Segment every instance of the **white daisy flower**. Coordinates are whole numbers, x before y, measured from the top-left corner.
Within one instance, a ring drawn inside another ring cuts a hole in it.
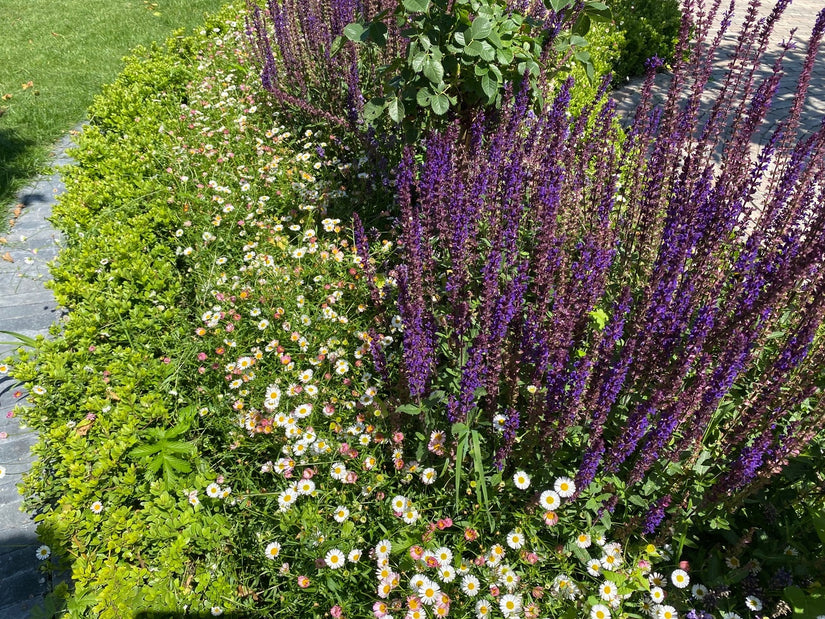
[[[518,530],[514,530],[507,534],[506,542],[509,547],[516,550],[520,549],[524,546],[525,542],[525,538],[523,534]]]
[[[476,615],[478,619],[486,619],[490,616],[491,610],[491,606],[489,601],[485,600],[481,600],[476,603],[475,608]]]
[[[617,596],[617,590],[614,584],[608,581],[602,583],[599,587],[599,596],[603,599],[601,600],[609,601],[613,599]]]
[[[423,583],[417,590],[423,604],[432,605],[438,601],[440,592],[441,592],[440,587],[437,583],[425,578]]]
[[[610,619],[611,616],[609,608],[606,606],[601,604],[597,604],[592,607],[590,613],[590,619]]]
[[[48,559],[51,554],[51,549],[46,545],[42,545],[36,549],[36,555],[37,559],[42,561]]]
[[[439,576],[442,582],[446,583],[450,583],[455,579],[456,575],[456,569],[449,565],[444,565],[439,568]]]
[[[572,497],[576,490],[576,488],[574,481],[568,477],[559,477],[554,484],[554,488],[560,497],[565,498]]]
[[[277,542],[272,542],[266,546],[265,551],[265,555],[268,559],[273,560],[278,557],[281,551],[281,544]]]
[[[539,500],[540,505],[546,510],[553,511],[559,508],[561,504],[561,500],[559,494],[552,490],[547,490],[541,493]]]
[[[499,601],[499,606],[505,617],[510,617],[520,614],[522,607],[522,599],[520,595],[512,594],[504,594]]]
[[[350,513],[348,509],[344,506],[338,506],[335,511],[333,515],[334,520],[339,523],[342,523],[349,517]]]
[[[385,539],[378,542],[375,547],[375,553],[377,557],[387,557],[391,554],[392,545],[390,541]]]
[[[585,549],[591,546],[592,540],[590,535],[586,533],[580,533],[575,540],[575,544],[580,548]]]
[[[674,607],[669,605],[664,605],[658,607],[656,611],[656,619],[677,619],[678,615]]]
[[[216,498],[220,496],[221,489],[218,484],[213,482],[208,485],[206,489],[207,495],[212,498]]]
[[[100,514],[102,512],[104,508],[103,504],[99,501],[95,501],[91,504],[90,509],[91,511],[96,514]]]
[[[357,548],[350,550],[347,556],[348,562],[355,563],[359,562],[362,555],[362,550]]]
[[[597,559],[592,559],[587,562],[586,566],[588,573],[592,576],[599,576],[601,573],[601,562]]]
[[[674,586],[678,588],[682,589],[688,586],[690,581],[689,576],[687,572],[681,569],[675,569],[671,574],[671,580]]]
[[[405,511],[407,507],[409,502],[407,498],[401,495],[396,495],[391,501],[392,508],[394,512],[401,513]]]
[[[422,471],[421,476],[422,482],[426,485],[430,485],[434,483],[436,479],[437,475],[435,469],[431,468],[426,468]]]
[[[655,587],[655,586],[650,589],[650,597],[653,603],[657,604],[661,604],[665,599],[665,595],[664,590],[660,587]]]
[[[345,465],[343,463],[338,462],[331,464],[331,476],[335,479],[341,481],[346,480],[348,472]]]
[[[525,490],[530,486],[531,480],[529,476],[525,471],[519,471],[514,474],[513,479],[514,483],[518,489]]]
[[[479,594],[480,588],[480,583],[477,577],[470,574],[466,574],[462,579],[461,584],[461,588],[464,593],[470,597],[474,597]]]
[[[701,600],[705,598],[709,591],[707,587],[701,584],[695,584],[691,589],[692,596],[697,600]]]
[[[344,566],[346,559],[346,557],[343,552],[338,549],[332,548],[325,556],[325,561],[326,565],[332,569],[338,569]]]
[[[453,552],[449,548],[445,547],[440,547],[434,552],[434,556],[441,566],[447,565],[451,563],[453,558]]]
[[[294,504],[297,499],[298,493],[296,489],[289,487],[281,492],[278,497],[278,501],[279,505],[281,511],[286,511]]]
[[[745,604],[750,610],[755,611],[760,611],[763,607],[762,601],[755,596],[750,595],[745,598]]]

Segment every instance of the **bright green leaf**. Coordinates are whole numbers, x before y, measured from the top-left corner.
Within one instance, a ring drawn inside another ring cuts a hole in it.
[[[424,64],[424,74],[430,82],[436,85],[440,84],[442,82],[444,75],[444,70],[442,64],[436,60],[431,58],[426,62]]]
[[[403,0],[402,3],[405,9],[410,12],[424,12],[428,10],[430,4],[430,0]]]
[[[445,114],[449,108],[449,100],[446,96],[442,94],[438,94],[432,98],[430,104],[432,108],[434,113],[441,115]]]
[[[473,21],[471,27],[471,31],[473,39],[484,39],[492,32],[492,24],[488,18],[481,16],[477,16]]]
[[[368,31],[362,24],[358,23],[351,23],[344,28],[343,33],[344,36],[351,41],[360,42],[364,40],[364,34]]]

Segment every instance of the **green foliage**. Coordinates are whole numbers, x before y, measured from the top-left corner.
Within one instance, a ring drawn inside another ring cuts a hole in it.
[[[80,122],[101,85],[113,80],[124,65],[123,56],[135,46],[165,39],[177,29],[201,26],[205,11],[215,11],[223,4],[222,0],[163,0],[124,2],[88,2],[84,0],[55,0],[47,4],[33,3],[26,0],[5,0],[2,7],[4,18],[0,25],[0,117],[0,210],[5,212],[16,191],[35,174],[43,172],[54,142]],[[7,218],[4,213],[0,218],[0,230],[5,229]]]
[[[573,0],[547,0],[546,6],[561,15],[566,26],[554,40],[549,39],[548,25],[509,9],[506,0],[407,0],[400,3],[393,15],[401,32],[409,41],[406,58],[398,58],[378,70],[382,81],[381,94],[372,98],[364,106],[364,117],[373,124],[386,113],[392,123],[401,124],[410,138],[451,111],[467,121],[475,110],[486,107],[500,107],[508,84],[517,92],[525,83],[538,108],[543,107],[545,83],[552,78],[555,69],[542,65],[547,57],[570,60],[579,65],[591,84],[595,78],[595,69],[586,37],[592,24],[609,22],[611,18],[608,6],[594,0],[588,0],[580,14],[573,14]],[[344,38],[367,47],[385,45],[387,28],[382,21],[386,16],[380,15],[371,22],[349,24],[334,47],[340,48]],[[546,49],[552,44],[553,53]],[[367,60],[375,55],[367,53]]]
[[[678,0],[613,0],[609,3],[612,11],[614,21],[624,40],[621,46],[621,55],[613,69],[614,75],[613,84],[622,85],[627,79],[644,73],[646,59],[657,56],[667,62],[672,60],[680,28],[681,14]]]

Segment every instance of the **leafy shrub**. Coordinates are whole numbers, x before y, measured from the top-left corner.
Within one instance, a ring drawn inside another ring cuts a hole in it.
[[[504,0],[412,0],[379,2],[362,7],[350,2],[318,3],[308,0],[289,0],[282,3],[270,2],[265,13],[253,4],[248,30],[262,71],[262,83],[281,103],[362,131],[365,122],[380,134],[396,132],[394,125],[401,125],[409,141],[416,140],[421,130],[436,125],[449,110],[468,124],[478,108],[500,106],[507,89],[518,91],[524,84],[540,108],[560,69],[568,69],[568,61],[580,62],[591,82],[596,77],[585,37],[592,23],[609,21],[609,8],[598,1],[548,0],[544,2],[509,3]],[[377,122],[386,113],[391,123]]]
[[[673,59],[679,35],[679,27],[681,19],[679,0],[613,0],[610,4],[616,26],[623,36],[621,55],[613,67],[613,84],[620,85],[630,77],[644,74],[646,61],[655,56],[669,63]]]

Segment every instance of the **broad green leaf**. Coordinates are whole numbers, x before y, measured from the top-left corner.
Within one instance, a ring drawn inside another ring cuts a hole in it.
[[[430,4],[430,0],[403,0],[402,3],[405,9],[410,12],[424,12],[428,10]]]
[[[588,45],[588,41],[584,37],[576,35],[572,35],[569,40],[571,45],[578,47],[585,47]]]
[[[140,445],[132,449],[129,453],[133,458],[141,458],[150,456],[155,454],[161,451],[161,446],[157,443],[152,444],[148,444]]]
[[[496,50],[496,59],[499,64],[508,65],[514,60],[514,54],[511,50],[506,48]]]
[[[424,74],[430,82],[436,85],[440,84],[442,82],[444,75],[443,65],[438,61],[432,58],[431,58],[426,62],[424,64]]]
[[[480,55],[482,59],[488,62],[492,62],[495,58],[496,54],[496,49],[486,41],[481,41],[481,50]]]
[[[365,121],[370,122],[374,121],[383,113],[386,103],[383,98],[374,98],[364,104],[363,113]]]
[[[472,41],[471,43],[464,47],[464,54],[471,57],[476,57],[480,56],[483,50],[482,43],[479,41]]]
[[[418,406],[414,404],[405,404],[397,407],[396,411],[412,415],[416,415],[420,414],[422,409]]]
[[[441,115],[445,114],[449,108],[449,100],[446,96],[442,94],[438,94],[432,98],[430,104],[432,108],[434,113]]]
[[[424,107],[428,107],[430,103],[431,96],[431,92],[427,88],[423,88],[418,90],[416,97],[416,100],[419,106]]]
[[[489,99],[493,98],[498,91],[499,86],[498,82],[495,78],[491,78],[489,74],[482,76],[481,83],[482,89],[484,93]]]
[[[163,464],[164,460],[163,458],[159,456],[151,461],[148,467],[149,471],[154,474],[158,472],[160,468]]]
[[[420,73],[428,59],[428,54],[422,52],[415,55],[410,65],[415,73]]]
[[[593,22],[607,23],[611,22],[613,19],[612,13],[609,7],[605,4],[598,2],[590,2],[585,5],[584,11],[590,18]]]
[[[590,312],[589,314],[596,324],[596,325],[599,330],[603,330],[607,324],[609,319],[609,315],[601,308],[597,308],[596,310]]]
[[[549,4],[549,8],[558,13],[560,11],[569,6],[573,4],[574,0],[545,0],[545,5]]]
[[[457,32],[454,34],[454,38],[457,44],[463,47],[466,45],[466,41],[465,36],[463,32]]]
[[[581,36],[585,36],[589,31],[591,26],[591,22],[590,18],[586,13],[582,13],[576,21],[573,26],[571,30],[573,34]]]
[[[358,23],[351,23],[344,28],[343,33],[344,36],[351,41],[360,42],[364,40],[364,34],[368,31],[362,24]]]
[[[369,25],[368,34],[369,39],[375,42],[383,48],[386,44],[387,34],[388,30],[386,25],[382,22],[378,21],[374,21]]]
[[[494,30],[492,30],[485,39],[496,48],[500,48],[504,45],[498,33]]]
[[[483,16],[477,16],[473,21],[471,27],[471,31],[473,39],[485,39],[492,32],[492,24],[490,20]]]
[[[825,510],[821,507],[815,511],[812,510],[810,516],[817,534],[817,535],[824,545],[825,543]]]
[[[165,450],[174,453],[179,453],[190,454],[195,452],[195,446],[192,442],[175,441],[170,441],[165,443]]]
[[[170,467],[175,470],[179,472],[186,473],[191,472],[191,466],[185,461],[175,456],[165,454],[163,458],[164,467]]]

